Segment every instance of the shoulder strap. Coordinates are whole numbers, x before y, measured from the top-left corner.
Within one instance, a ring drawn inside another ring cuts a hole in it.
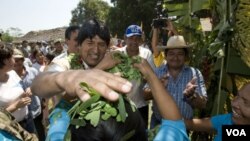
[[[201,86],[199,85],[200,79],[200,77],[197,69],[192,67],[190,67],[192,71],[193,77],[196,77],[197,79],[197,83],[198,81],[197,86],[198,84],[200,94],[202,94]]]

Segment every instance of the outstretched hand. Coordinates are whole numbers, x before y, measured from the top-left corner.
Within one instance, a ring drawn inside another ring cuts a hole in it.
[[[130,92],[132,88],[132,84],[128,81],[124,79],[119,76],[96,69],[92,69],[88,70],[70,71],[70,76],[67,80],[67,81],[61,84],[63,84],[62,88],[63,87],[66,93],[72,96],[77,96],[83,101],[85,101],[90,98],[90,95],[81,88],[80,85],[81,81],[86,83],[101,94],[104,97],[109,100],[113,101],[117,100],[119,96],[117,92],[125,93],[129,93]]]

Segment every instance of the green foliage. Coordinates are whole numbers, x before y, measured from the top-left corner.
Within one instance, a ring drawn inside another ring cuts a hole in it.
[[[153,140],[157,134],[160,128],[160,125],[155,126],[152,130],[151,128],[148,132],[148,141],[153,141]]]
[[[68,59],[71,66],[70,65],[71,69],[82,69],[82,63],[81,58],[79,54],[71,53],[67,56],[67,60]]]
[[[125,30],[128,26],[132,24],[143,25],[143,31],[145,32],[146,36],[147,37],[148,37],[151,30],[151,27],[152,19],[156,17],[156,14],[154,9],[157,0],[113,0],[112,2],[114,3],[114,7],[111,8],[109,14],[107,21],[108,25],[110,28],[112,35],[117,35],[119,39],[124,37]]]
[[[94,17],[99,20],[105,22],[107,18],[109,12],[110,6],[105,2],[101,0],[81,0],[78,4],[77,6],[78,7],[73,10],[72,9],[72,14],[71,25],[79,25],[85,21],[87,19],[94,18]]]
[[[135,68],[134,68],[132,64],[134,63],[138,63],[142,60],[141,59],[139,56],[132,58],[131,58],[127,55],[123,53],[118,53],[118,52],[113,55],[114,59],[118,59],[121,60],[121,63],[117,65],[109,70],[108,71],[112,73],[121,73],[121,75],[123,78],[127,78],[129,80],[134,80],[141,81],[142,76],[139,70]]]
[[[75,125],[77,129],[81,126],[85,126],[87,122],[91,122],[89,123],[95,127],[96,127],[100,121],[101,120],[107,120],[112,117],[116,119],[117,122],[125,122],[126,119],[128,115],[126,111],[125,102],[124,100],[130,102],[131,107],[132,111],[135,111],[135,105],[131,103],[132,102],[128,100],[125,95],[120,94],[119,97],[118,101],[114,102],[108,101],[103,97],[101,97],[101,94],[84,82],[82,82],[79,84],[83,91],[87,92],[91,97],[91,98],[84,102],[80,100],[78,100],[72,108],[68,111],[68,115],[70,116],[70,124]],[[136,80],[141,81],[142,77],[139,71],[133,67],[133,63],[138,63],[142,59],[138,57],[132,58],[122,53],[117,53],[119,52],[115,53],[114,54],[113,58],[121,60],[120,64],[106,71],[114,73],[119,72],[121,73],[123,77],[129,80]],[[75,65],[82,65],[77,61],[78,56],[75,54],[71,54],[68,58],[72,69],[80,69]],[[65,140],[70,140],[71,136],[71,134],[69,130],[68,130],[65,136]],[[134,131],[130,132],[124,136],[125,139],[130,138],[134,133]]]
[[[12,42],[14,39],[13,35],[12,37],[8,32],[4,33],[2,35],[2,41],[7,42]]]

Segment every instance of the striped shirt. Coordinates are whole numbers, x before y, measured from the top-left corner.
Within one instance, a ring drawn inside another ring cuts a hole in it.
[[[184,66],[183,68],[175,80],[174,80],[172,76],[170,75],[168,79],[168,85],[166,86],[165,87],[172,96],[177,104],[181,113],[184,118],[191,119],[193,116],[193,110],[191,106],[187,101],[187,100],[184,96],[183,92],[186,87],[187,83],[195,76],[197,77],[196,83],[198,86],[195,90],[196,93],[198,94],[206,97],[207,95],[203,77],[201,73],[198,69],[194,69],[194,68],[188,66]],[[168,70],[168,66],[167,65],[163,65],[155,69],[155,72],[158,77],[158,78],[162,78],[164,74],[166,74]],[[158,120],[162,120],[161,119],[160,113],[159,113],[155,103],[154,102],[153,108],[153,112]]]

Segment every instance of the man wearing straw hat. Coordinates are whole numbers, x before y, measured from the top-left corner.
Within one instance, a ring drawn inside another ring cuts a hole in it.
[[[198,69],[191,67],[185,64],[188,58],[189,48],[190,50],[191,45],[187,45],[185,41],[183,36],[177,35],[171,36],[168,40],[167,45],[162,47],[164,57],[162,57],[162,54],[158,51],[157,46],[157,39],[158,29],[154,28],[153,31],[152,46],[154,53],[154,62],[156,63],[158,57],[158,64],[154,64],[158,67],[155,70],[155,72],[160,79],[162,80],[165,87],[170,93],[176,102],[180,110],[183,117],[187,119],[193,119],[193,108],[198,108],[200,109],[205,107],[207,101],[207,97],[206,90],[203,77],[201,73]],[[161,117],[158,111],[156,104],[154,102],[153,107],[153,113],[151,119],[151,128],[160,123],[161,121]],[[174,29],[170,21],[167,21],[167,29],[171,31]],[[162,60],[165,59],[167,63],[159,63],[159,60]]]

